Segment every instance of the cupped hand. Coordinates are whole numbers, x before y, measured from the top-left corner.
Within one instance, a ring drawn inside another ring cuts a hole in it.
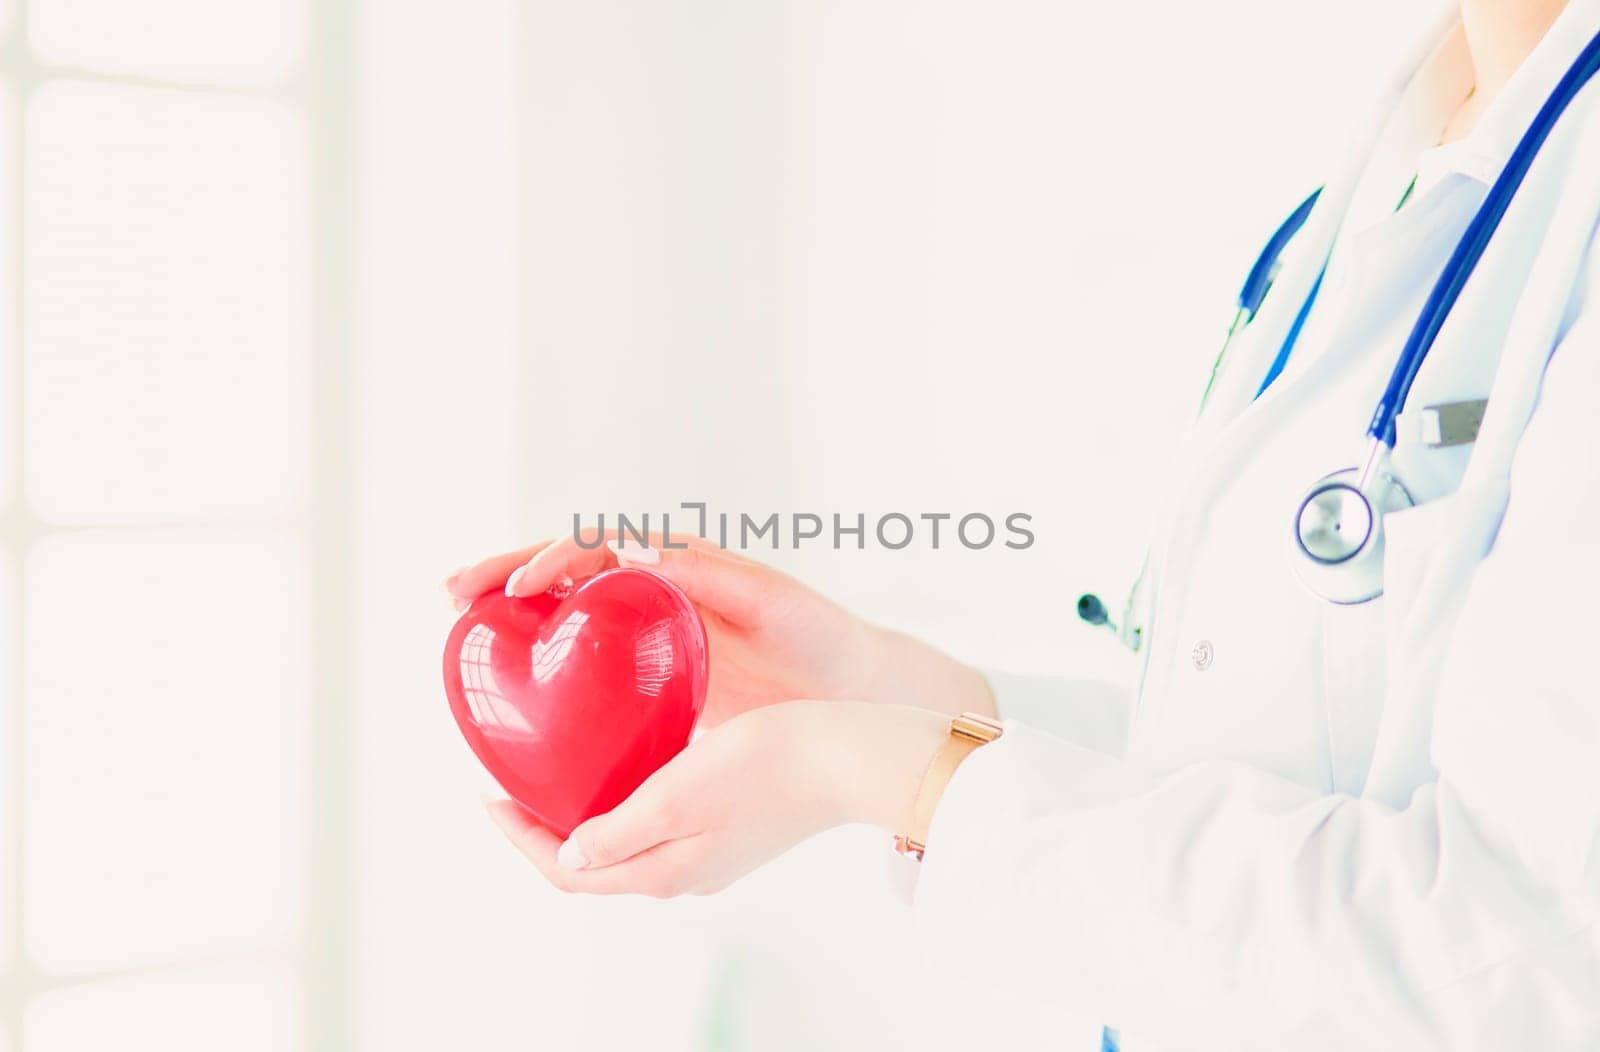
[[[490,816],[514,844],[557,889],[594,894],[636,893],[656,897],[714,893],[814,834],[847,822],[869,822],[890,831],[905,830],[927,764],[948,734],[948,720],[935,713],[911,707],[854,702],[791,701],[747,712],[700,736],[614,810],[582,823],[564,843],[512,800],[490,801]]]
[[[453,575],[445,585],[459,607],[491,589],[504,588],[508,595],[537,595],[564,578],[581,579],[617,565],[634,566],[658,573],[680,587],[701,613],[710,644],[711,674],[703,724],[710,726],[756,708],[795,698],[826,700],[855,699],[915,705],[947,713],[969,710],[992,713],[993,701],[980,675],[930,647],[900,634],[878,628],[782,572],[698,538],[672,541],[685,547],[664,547],[658,534],[648,547],[610,531],[602,538],[592,531],[583,533],[584,546],[571,536],[488,558]]]

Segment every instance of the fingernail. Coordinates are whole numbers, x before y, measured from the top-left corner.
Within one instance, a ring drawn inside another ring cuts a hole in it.
[[[494,825],[504,833],[510,836],[510,829],[500,805],[500,801],[487,795],[480,797],[481,804],[487,816]]]
[[[634,542],[620,540],[611,543],[611,547],[620,563],[631,563],[637,565],[658,565],[660,561],[660,555],[658,550],[652,547]]]
[[[568,838],[560,847],[557,854],[558,864],[567,869],[576,870],[587,868],[589,861],[574,839]]]
[[[464,565],[449,573],[443,582],[447,586],[466,572],[470,567],[470,565]]]
[[[517,585],[528,569],[527,564],[515,570],[509,577],[505,586],[505,596],[514,598],[517,594],[515,590]]]

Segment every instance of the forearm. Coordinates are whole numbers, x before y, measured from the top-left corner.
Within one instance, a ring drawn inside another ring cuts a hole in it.
[[[1149,1039],[1187,1045],[1196,1031],[1224,1036],[1243,1019],[1263,1041],[1287,1047],[1476,1047],[1465,1032],[1494,1016],[1493,980],[1527,987],[1515,996],[1545,1000],[1550,1026],[1543,1036],[1594,1024],[1592,986],[1594,943],[1575,945],[1558,956],[1541,956],[1595,917],[1593,891],[1561,889],[1505,847],[1489,813],[1469,809],[1455,786],[1426,785],[1404,811],[1316,791],[1245,766],[1209,762],[1164,775],[1013,724],[997,743],[979,749],[961,766],[941,797],[916,898],[934,958],[1060,1002]],[[1479,1007],[1468,1012],[1448,991],[1476,991]],[[1587,1047],[1555,1039],[1525,1047]],[[1593,830],[1564,826],[1584,843]],[[1345,1040],[1319,1034],[1333,1024]]]
[[[825,718],[838,709],[831,705],[818,727],[817,740],[829,743],[828,765],[835,771],[834,780],[841,788],[833,818],[841,822],[858,822],[875,825],[890,833],[905,833],[933,756],[949,736],[950,719],[925,708],[897,705],[845,703],[852,709],[843,721],[829,721]]]
[[[862,695],[870,700],[931,710],[949,716],[969,712],[990,716],[996,715],[996,706],[992,691],[981,673],[906,633],[870,625],[876,657],[869,681]]]

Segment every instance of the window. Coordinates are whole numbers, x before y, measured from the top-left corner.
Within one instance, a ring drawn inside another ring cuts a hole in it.
[[[343,220],[325,186],[339,186],[337,61],[343,4],[283,0],[24,0],[0,6],[0,464],[0,1032],[3,1052],[138,1047],[287,1049],[342,1044],[342,921],[332,908],[344,886],[344,853],[334,846],[345,803],[336,767],[343,659],[336,628],[345,508],[339,468],[342,341],[336,326]]]

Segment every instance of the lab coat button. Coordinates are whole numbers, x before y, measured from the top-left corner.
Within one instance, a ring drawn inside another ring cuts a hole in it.
[[[1214,646],[1209,640],[1200,640],[1193,647],[1191,653],[1191,660],[1196,670],[1204,671],[1210,667],[1214,659]]]

